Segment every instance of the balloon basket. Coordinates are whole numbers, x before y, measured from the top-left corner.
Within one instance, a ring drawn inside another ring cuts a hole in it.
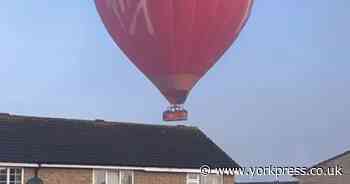
[[[163,113],[163,120],[166,121],[186,121],[188,116],[188,112],[180,105],[172,105],[164,112]]]

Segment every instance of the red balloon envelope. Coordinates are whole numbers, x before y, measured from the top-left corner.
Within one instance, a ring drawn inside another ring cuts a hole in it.
[[[181,116],[184,120],[187,113],[179,107],[184,103],[190,91],[205,73],[215,64],[225,51],[235,40],[244,26],[249,14],[254,0],[96,0],[96,5],[99,12],[106,27],[116,43],[136,66],[141,71],[146,75],[167,99],[172,105],[171,112],[183,112],[178,114],[172,114],[167,120],[175,120]]]

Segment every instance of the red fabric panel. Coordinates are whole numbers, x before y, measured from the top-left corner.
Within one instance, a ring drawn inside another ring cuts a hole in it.
[[[141,71],[151,80],[168,100],[172,104],[183,104],[189,92],[200,78],[216,63],[230,45],[234,42],[249,16],[253,0],[96,0],[97,8],[106,27],[116,43],[136,66]]]

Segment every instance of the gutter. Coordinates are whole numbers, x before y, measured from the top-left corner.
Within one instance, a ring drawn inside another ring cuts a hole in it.
[[[181,173],[200,173],[200,169],[196,169],[176,168],[168,168],[148,167],[134,167],[114,166],[109,166],[89,165],[72,165],[52,164],[38,164],[20,163],[0,162],[0,167],[17,167],[38,168],[61,168],[82,169],[106,169],[127,170],[132,170],[150,172],[160,172]]]
[[[0,167],[22,167],[35,168],[39,168],[40,166],[40,164],[36,164],[20,163],[16,163],[4,162],[0,162]]]

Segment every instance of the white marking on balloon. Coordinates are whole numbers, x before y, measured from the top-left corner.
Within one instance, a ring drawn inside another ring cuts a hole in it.
[[[126,7],[125,9],[125,4],[124,0],[118,0],[119,4],[121,8],[122,12],[126,12],[125,11]],[[127,0],[126,2],[128,2]]]
[[[117,8],[119,8],[117,3],[119,3],[120,8],[121,6],[121,11],[124,12],[125,12],[125,7],[124,0],[108,0],[108,5],[112,10],[115,15],[118,19],[121,25],[122,29],[126,30],[126,27],[123,21],[120,12],[119,14],[119,9]]]
[[[111,9],[112,7],[113,12],[116,16],[120,22],[123,29],[127,31],[130,35],[134,35],[136,32],[136,28],[138,24],[139,15],[142,14],[145,20],[147,32],[151,35],[154,35],[155,33],[152,21],[150,17],[147,0],[139,0],[136,5],[136,7],[131,7],[129,0],[108,0],[108,5]],[[127,10],[133,10],[131,20],[127,30],[126,28],[127,26],[126,27],[123,17],[122,19],[122,15],[126,13]]]
[[[135,34],[136,27],[137,23],[137,18],[140,13],[143,13],[146,23],[147,29],[149,34],[154,35],[154,30],[152,22],[150,18],[147,4],[147,0],[140,0],[135,12],[134,16],[132,20],[132,22],[130,26],[130,34]]]

